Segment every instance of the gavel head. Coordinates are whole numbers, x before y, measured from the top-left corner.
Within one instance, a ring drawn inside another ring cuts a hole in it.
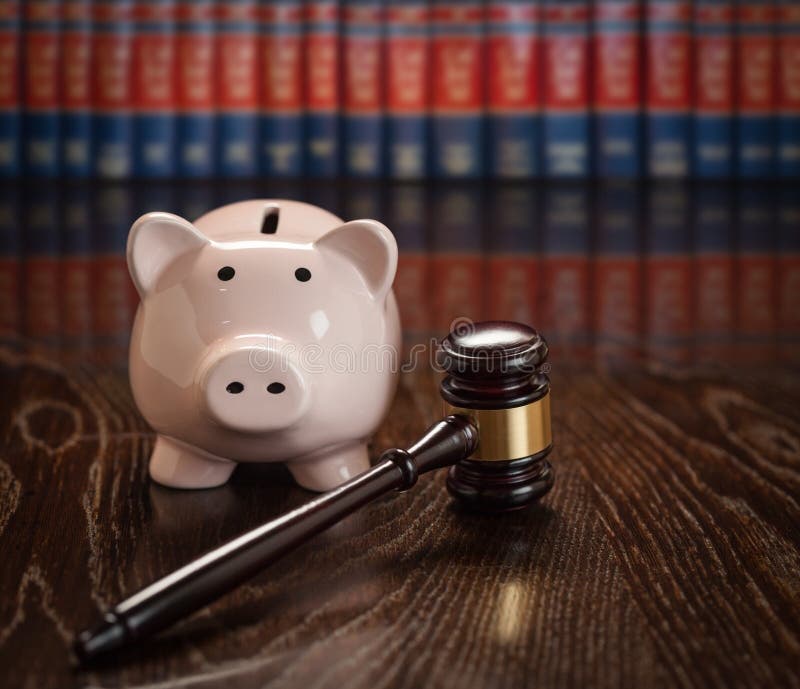
[[[460,322],[440,344],[436,359],[446,373],[439,389],[445,402],[445,413],[468,416],[479,432],[478,447],[470,459],[461,461],[450,469],[447,484],[450,493],[466,506],[477,510],[494,512],[518,509],[532,504],[549,491],[554,481],[552,469],[546,458],[552,448],[550,412],[549,380],[542,368],[548,354],[547,344],[535,330],[527,325],[504,321]]]

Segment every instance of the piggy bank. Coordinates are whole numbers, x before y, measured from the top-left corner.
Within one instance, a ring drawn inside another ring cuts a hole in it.
[[[131,388],[139,411],[158,434],[149,465],[151,478],[164,485],[180,488],[206,488],[225,484],[238,462],[284,461],[298,483],[311,490],[328,490],[369,467],[367,442],[387,411],[395,391],[401,331],[392,285],[397,265],[397,246],[391,231],[374,219],[343,222],[331,213],[308,204],[281,200],[254,200],[227,205],[207,213],[193,223],[170,213],[154,212],[140,217],[131,228],[127,249],[128,268],[141,299],[133,327],[129,356]]]

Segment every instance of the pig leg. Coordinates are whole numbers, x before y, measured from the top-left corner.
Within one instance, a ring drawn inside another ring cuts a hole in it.
[[[307,489],[319,492],[330,490],[340,485],[354,476],[367,470],[370,466],[366,442],[362,442],[323,450],[291,461],[287,465],[297,483]]]
[[[226,483],[237,464],[207,453],[197,448],[185,444],[163,435],[157,435],[155,447],[150,459],[149,470],[151,478],[155,481],[169,487],[191,489],[216,487]]]

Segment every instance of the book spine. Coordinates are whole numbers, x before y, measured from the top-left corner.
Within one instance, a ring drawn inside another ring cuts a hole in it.
[[[593,59],[594,160],[596,173],[600,176],[631,178],[641,174],[642,164],[641,67],[642,61],[641,0],[596,0],[593,9],[594,16],[592,49]]]
[[[643,285],[642,280],[640,241],[640,190],[632,180],[606,180],[599,189],[596,215],[597,227],[595,238],[596,256],[593,274],[594,282],[590,305],[594,318],[596,357],[601,362],[629,362],[634,360],[640,350],[643,321],[641,298]]]
[[[218,108],[217,112],[218,128],[218,146],[217,174],[222,177],[235,177],[254,176],[258,170],[258,113],[260,100],[258,67],[258,6],[255,0],[222,0],[216,4],[217,20],[216,44]]]
[[[771,185],[742,185],[737,191],[736,199],[738,206],[736,214],[737,228],[736,246],[738,250],[736,273],[738,292],[736,296],[739,352],[737,360],[758,363],[775,362],[775,339],[778,321],[778,263],[776,254],[778,218],[777,209],[778,189]]]
[[[736,10],[737,90],[737,120],[736,161],[738,176],[745,178],[760,178],[774,175],[776,159],[775,76],[777,66],[774,33],[774,3],[770,0],[737,0]]]
[[[61,267],[60,286],[62,321],[61,326],[65,341],[65,354],[73,361],[84,359],[91,349],[92,321],[92,223],[89,210],[90,189],[89,185],[77,185],[64,196],[62,218],[63,230],[60,248]]]
[[[303,62],[302,7],[300,0],[266,0],[261,9],[261,100],[262,106],[260,116],[260,167],[263,174],[272,177],[297,177],[303,174]]]
[[[467,328],[470,321],[478,321],[485,319],[485,290],[486,280],[481,217],[484,197],[474,184],[449,184],[431,198],[431,237],[430,284],[431,324],[435,332],[447,332],[460,322]]]
[[[397,240],[399,249],[397,277],[394,284],[394,289],[402,317],[404,341],[409,342],[419,342],[430,334],[430,288],[429,253],[427,244],[426,209],[426,190],[424,185],[408,184],[394,184],[389,187],[388,212],[388,222]]]
[[[458,178],[476,178],[484,174],[483,109],[484,96],[483,89],[483,7],[481,2],[470,0],[457,3],[445,0],[433,0],[432,9],[433,39],[432,43],[433,77],[431,146],[432,145],[432,172],[435,177]]]
[[[646,77],[647,174],[656,177],[685,177],[689,171],[689,149],[691,90],[691,51],[690,34],[691,10],[688,0],[647,0],[646,39],[647,66]]]
[[[135,9],[136,27],[133,44],[133,95],[135,107],[135,141],[134,174],[139,177],[150,178],[162,178],[174,176],[177,168],[175,156],[176,100],[176,81],[175,0],[138,0]]]
[[[381,0],[345,0],[343,7],[343,123],[344,150],[343,155],[343,169],[347,175],[355,177],[377,177],[383,174],[383,143],[384,125],[382,80],[383,76],[383,8]]]
[[[306,173],[313,177],[334,177],[340,172],[340,121],[339,108],[340,104],[339,71],[340,56],[338,31],[339,27],[339,2],[335,0],[308,0],[306,7],[305,36],[306,55],[305,72],[305,132],[306,136],[305,161]]]
[[[538,249],[540,236],[533,221],[536,217],[537,194],[528,186],[503,184],[492,186],[490,193],[489,211],[494,221],[487,240],[487,254],[486,287],[488,294],[488,318],[492,320],[508,320],[526,323],[538,323],[537,309],[541,284],[538,272]]]
[[[62,91],[62,115],[61,119],[62,143],[61,155],[64,174],[69,177],[87,177],[91,171],[91,0],[63,0],[63,23],[61,73]]]
[[[694,81],[694,101],[692,143],[692,170],[695,175],[702,178],[729,178],[733,172],[733,115],[734,111],[733,88],[733,36],[732,29],[733,9],[731,0],[695,0],[693,11],[693,46],[695,58]]]
[[[784,178],[800,178],[800,4],[795,0],[779,0],[777,29],[778,35],[779,69],[778,92],[778,159],[779,175]]]
[[[590,345],[593,313],[590,308],[591,283],[590,278],[591,231],[589,201],[589,189],[584,185],[566,185],[562,184],[545,187],[543,198],[542,229],[542,284],[548,287],[542,292],[539,316],[542,330],[548,333],[548,341],[567,361],[587,361],[591,355]]]
[[[584,0],[544,0],[543,73],[544,96],[543,125],[543,168],[545,176],[580,178],[590,175],[589,124],[589,55],[588,44],[589,14],[588,3]]]
[[[417,179],[425,177],[428,171],[429,149],[429,120],[428,116],[430,85],[429,77],[430,47],[429,7],[427,2],[416,0],[405,2],[401,0],[389,0],[386,9],[386,94],[387,110],[386,129],[387,149],[386,154],[388,175],[396,179]]]
[[[24,13],[23,37],[24,49],[22,66],[24,78],[24,147],[23,152],[24,170],[27,175],[38,177],[56,177],[60,171],[60,79],[59,68],[61,57],[61,9],[59,0],[41,0],[37,2],[23,3]]]
[[[20,259],[22,254],[21,245],[22,235],[20,217],[20,190],[12,180],[0,185],[0,338],[7,343],[18,339],[21,334],[21,288],[23,277],[22,265]]]
[[[797,230],[800,225],[800,202],[795,183],[783,185],[779,191],[778,239],[778,328],[781,335],[779,352],[782,362],[795,365],[800,364],[800,348],[796,345],[800,337],[800,275],[800,234]]]
[[[179,0],[177,26],[177,36],[176,81],[178,113],[177,126],[177,169],[180,176],[191,178],[209,177],[213,175],[216,152],[216,127],[215,112],[216,94],[215,71],[215,41],[214,0]]]
[[[688,190],[682,182],[662,182],[649,188],[648,198],[645,257],[645,306],[644,313],[648,314],[645,340],[645,348],[653,361],[669,361],[688,362],[693,344],[693,326],[694,314],[693,305],[691,249],[692,245]]]
[[[129,177],[133,170],[133,98],[132,79],[133,9],[131,0],[95,0],[93,6],[92,57],[93,151],[92,171],[95,176],[107,178],[120,178]]]
[[[531,177],[540,173],[539,156],[540,121],[538,81],[539,63],[539,47],[538,32],[540,20],[538,2],[522,2],[518,0],[492,0],[487,8],[487,40],[488,118],[489,168],[491,175],[501,178]]]
[[[21,5],[19,0],[11,0],[0,4],[0,177],[11,177],[18,176],[20,172],[21,103],[22,94],[19,75],[21,63],[20,49]]]
[[[61,331],[61,295],[59,261],[61,226],[61,192],[58,185],[47,185],[28,186],[23,193],[22,268],[22,288],[21,292],[23,333],[30,338],[34,338],[46,346],[59,346]]]
[[[695,287],[693,301],[695,313],[695,359],[709,363],[722,360],[731,360],[730,341],[734,335],[735,319],[735,278],[733,246],[733,201],[730,186],[702,184],[697,187],[694,194],[693,212],[694,278]]]

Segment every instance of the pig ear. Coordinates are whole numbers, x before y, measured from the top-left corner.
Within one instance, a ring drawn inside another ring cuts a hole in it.
[[[394,237],[387,227],[375,220],[355,220],[344,224],[325,234],[316,241],[314,246],[323,252],[333,252],[345,258],[356,266],[363,277],[372,296],[377,300],[383,299],[390,290],[396,273],[398,256],[397,244]]]
[[[130,274],[139,293],[142,297],[153,289],[160,276],[169,264],[182,255],[199,249],[209,243],[208,239],[186,220],[173,214],[161,212],[151,212],[140,217],[132,226],[127,240],[127,261]]]

